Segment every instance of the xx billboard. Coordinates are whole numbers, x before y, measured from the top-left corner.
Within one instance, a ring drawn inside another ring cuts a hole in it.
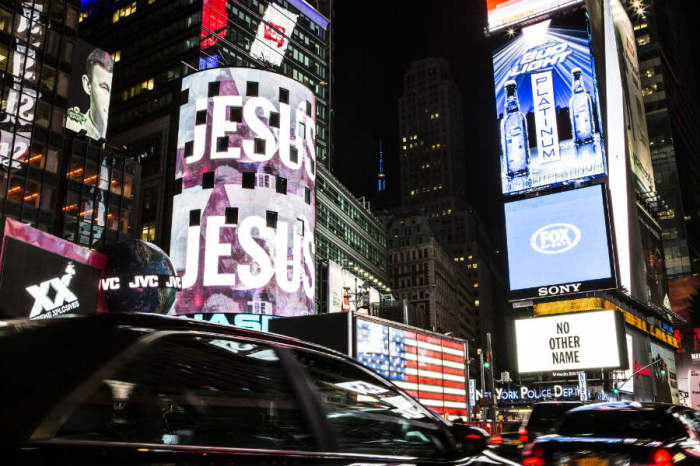
[[[605,175],[606,171],[603,136],[601,130],[600,109],[595,71],[585,13],[579,11],[561,18],[549,19],[523,29],[513,35],[505,34],[493,57],[496,103],[501,144],[500,153],[502,191],[505,195],[530,191]]]
[[[275,73],[247,68],[215,68],[193,74],[184,79],[182,88],[187,97],[180,114],[176,172],[176,193],[174,197],[170,255],[178,275],[182,275],[182,288],[175,305],[175,314],[245,313],[290,316],[312,313],[314,309],[315,273],[314,231],[315,227],[315,97],[311,91],[296,81]]]
[[[614,288],[616,283],[606,218],[606,203],[602,184],[512,202],[505,204],[508,270],[510,293],[511,299],[527,299],[537,297],[549,297],[598,289]]]

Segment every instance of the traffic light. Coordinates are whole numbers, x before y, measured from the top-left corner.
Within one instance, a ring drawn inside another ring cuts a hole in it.
[[[486,369],[489,369],[490,368],[490,364],[489,361],[484,361],[483,363],[483,367]]]
[[[612,389],[613,394],[617,396],[618,394],[619,396],[620,390],[616,387]]]
[[[665,376],[666,372],[666,363],[664,362],[662,362],[660,366],[660,374],[662,377]]]
[[[483,361],[483,366],[485,369],[489,369],[491,364],[491,356],[490,351],[486,351],[485,354],[484,363]]]

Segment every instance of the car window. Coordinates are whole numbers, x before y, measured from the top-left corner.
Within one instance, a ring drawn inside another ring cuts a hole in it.
[[[556,427],[562,419],[565,412],[580,405],[572,403],[554,403],[550,404],[545,404],[535,405],[529,417],[527,428],[530,432],[541,434],[546,434],[553,433]]]
[[[277,354],[272,347],[243,340],[179,334],[161,337],[117,372],[104,378],[96,389],[82,402],[78,404],[56,434],[56,438],[184,445],[306,450],[315,449],[315,444]]]
[[[662,440],[687,436],[686,432],[681,423],[672,415],[658,410],[649,408],[650,409],[626,409],[575,411],[566,414],[559,430],[560,434],[568,436],[581,436],[619,438],[640,438],[656,440]]]
[[[357,453],[433,457],[444,457],[451,449],[451,440],[447,433],[446,428],[428,414],[423,407],[388,384],[359,367],[342,360],[311,352],[297,351],[296,355],[303,366],[307,368],[311,378],[320,395],[327,419],[337,437],[339,450]]]

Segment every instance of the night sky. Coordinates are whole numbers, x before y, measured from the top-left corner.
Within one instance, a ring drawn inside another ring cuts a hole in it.
[[[498,140],[493,99],[492,69],[489,46],[483,32],[485,25],[485,5],[479,0],[401,1],[336,1],[334,72],[335,108],[333,173],[357,196],[374,196],[378,165],[379,139],[383,141],[385,162],[391,201],[399,202],[398,140],[398,99],[403,91],[403,76],[412,61],[431,56],[445,58],[450,64],[462,96],[465,125],[465,155],[471,176],[466,180],[473,205],[490,224],[500,216],[497,151]]]

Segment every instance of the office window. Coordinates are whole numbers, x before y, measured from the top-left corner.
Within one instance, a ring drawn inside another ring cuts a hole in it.
[[[189,141],[185,143],[184,150],[184,157],[189,157],[193,155],[193,141]]]
[[[218,96],[219,94],[220,83],[218,82],[210,82],[208,85],[208,97]]]
[[[282,177],[276,177],[276,192],[279,193],[283,194],[287,194],[287,179]]]
[[[226,207],[225,210],[225,223],[228,225],[234,225],[238,223],[238,208],[234,207]]]
[[[242,175],[242,187],[246,189],[254,189],[255,187],[255,173],[253,172],[244,172]]]
[[[210,172],[206,172],[202,174],[202,188],[205,189],[211,189],[214,187],[215,179],[215,172],[211,171]]]
[[[246,87],[246,96],[258,96],[259,86],[258,82],[247,82]]]
[[[229,137],[227,136],[220,136],[222,137],[217,137],[217,142],[216,146],[217,148],[217,152],[224,152],[228,150],[229,141]]]
[[[269,126],[277,128],[281,127],[280,126],[280,114],[277,112],[271,112],[269,120]]]
[[[201,210],[200,209],[196,209],[194,210],[190,210],[189,226],[199,226],[200,224],[201,214]]]
[[[200,110],[196,112],[196,125],[205,125],[207,121],[207,111],[205,108],[204,110]]]
[[[240,107],[229,107],[229,121],[234,122],[242,122],[242,108]]]
[[[278,217],[278,213],[273,211],[266,211],[266,223],[267,227],[272,228],[276,228],[277,224]]]
[[[289,102],[289,92],[287,89],[281,88],[279,90],[279,99],[280,103],[283,103],[288,104]]]
[[[254,152],[257,154],[265,154],[266,150],[266,140],[259,138],[255,138],[254,141]]]

